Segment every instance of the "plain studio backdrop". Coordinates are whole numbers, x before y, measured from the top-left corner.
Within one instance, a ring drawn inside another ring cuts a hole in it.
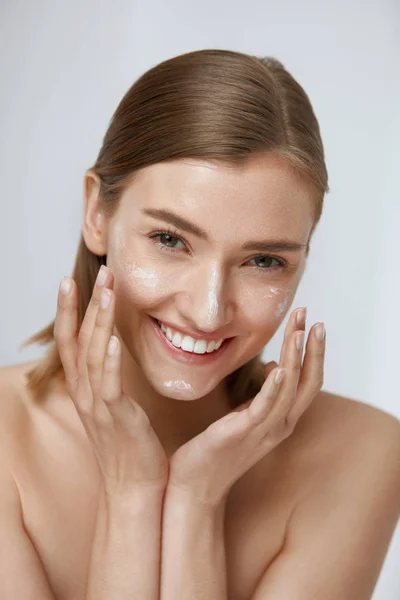
[[[45,349],[36,345],[19,353],[20,342],[54,319],[58,286],[63,275],[71,275],[80,233],[83,206],[82,183],[84,172],[94,161],[113,111],[134,80],[156,63],[182,53],[209,47],[277,57],[307,91],[319,121],[326,154],[331,192],[326,196],[323,214],[312,242],[308,265],[290,312],[299,306],[308,306],[308,325],[324,320],[327,333],[324,389],[370,404],[399,417],[399,308],[400,213],[398,195],[400,120],[400,4],[398,0],[268,1],[177,0],[145,2],[129,0],[15,1],[0,4],[1,124],[1,206],[0,249],[2,258],[0,366],[42,357]],[[399,600],[400,530],[398,526],[372,600]],[[265,360],[278,359],[287,317],[264,352]]]

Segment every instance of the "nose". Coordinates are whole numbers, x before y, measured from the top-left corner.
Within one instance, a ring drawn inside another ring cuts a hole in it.
[[[196,329],[200,332],[211,333],[220,329],[228,325],[232,320],[235,308],[235,304],[225,279],[221,267],[215,266],[205,269],[201,272],[194,270],[190,279],[186,281],[187,288],[180,297],[180,305],[178,308],[181,315],[192,329]]]

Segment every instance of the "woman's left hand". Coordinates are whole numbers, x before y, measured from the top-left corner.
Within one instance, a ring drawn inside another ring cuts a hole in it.
[[[320,390],[323,384],[325,345],[325,339],[319,341],[316,336],[317,324],[312,327],[308,336],[303,364],[302,363],[303,345],[299,351],[296,346],[296,340],[305,336],[305,320],[298,325],[296,318],[301,309],[293,311],[286,325],[280,358],[279,366],[273,361],[266,365],[266,379],[261,389],[257,395],[212,424],[204,431],[179,448],[170,458],[170,466],[168,486],[188,494],[192,499],[209,506],[218,506],[226,497],[233,484],[258,461],[292,433],[299,419],[309,406]],[[281,384],[275,384],[275,376],[282,367],[286,371]]]

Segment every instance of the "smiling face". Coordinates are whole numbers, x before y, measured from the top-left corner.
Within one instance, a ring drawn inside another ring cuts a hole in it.
[[[209,394],[229,374],[247,362],[261,350],[273,336],[290,308],[306,264],[306,246],[313,223],[313,208],[310,188],[295,176],[282,160],[271,155],[252,156],[244,166],[230,167],[222,163],[189,159],[181,159],[152,165],[141,170],[122,196],[120,206],[108,226],[107,264],[115,275],[116,313],[115,326],[128,351],[154,389],[164,396],[191,401]],[[221,355],[200,364],[181,361],[174,356],[154,322],[153,317],[181,331],[194,333],[199,338],[216,339],[231,338]],[[167,211],[194,225],[190,230],[170,224],[168,215],[153,211]],[[254,246],[255,242],[266,244],[282,240],[299,246],[294,250]]]

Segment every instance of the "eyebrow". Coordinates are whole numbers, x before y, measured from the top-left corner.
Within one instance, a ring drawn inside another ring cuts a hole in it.
[[[205,241],[209,241],[207,232],[197,225],[178,215],[166,209],[156,209],[146,208],[141,210],[142,213],[159,220],[162,220],[175,226],[175,227],[188,232]],[[278,239],[280,240],[256,241],[250,241],[241,246],[244,250],[269,252],[280,251],[284,251],[293,252],[301,250],[307,245],[286,239]]]

